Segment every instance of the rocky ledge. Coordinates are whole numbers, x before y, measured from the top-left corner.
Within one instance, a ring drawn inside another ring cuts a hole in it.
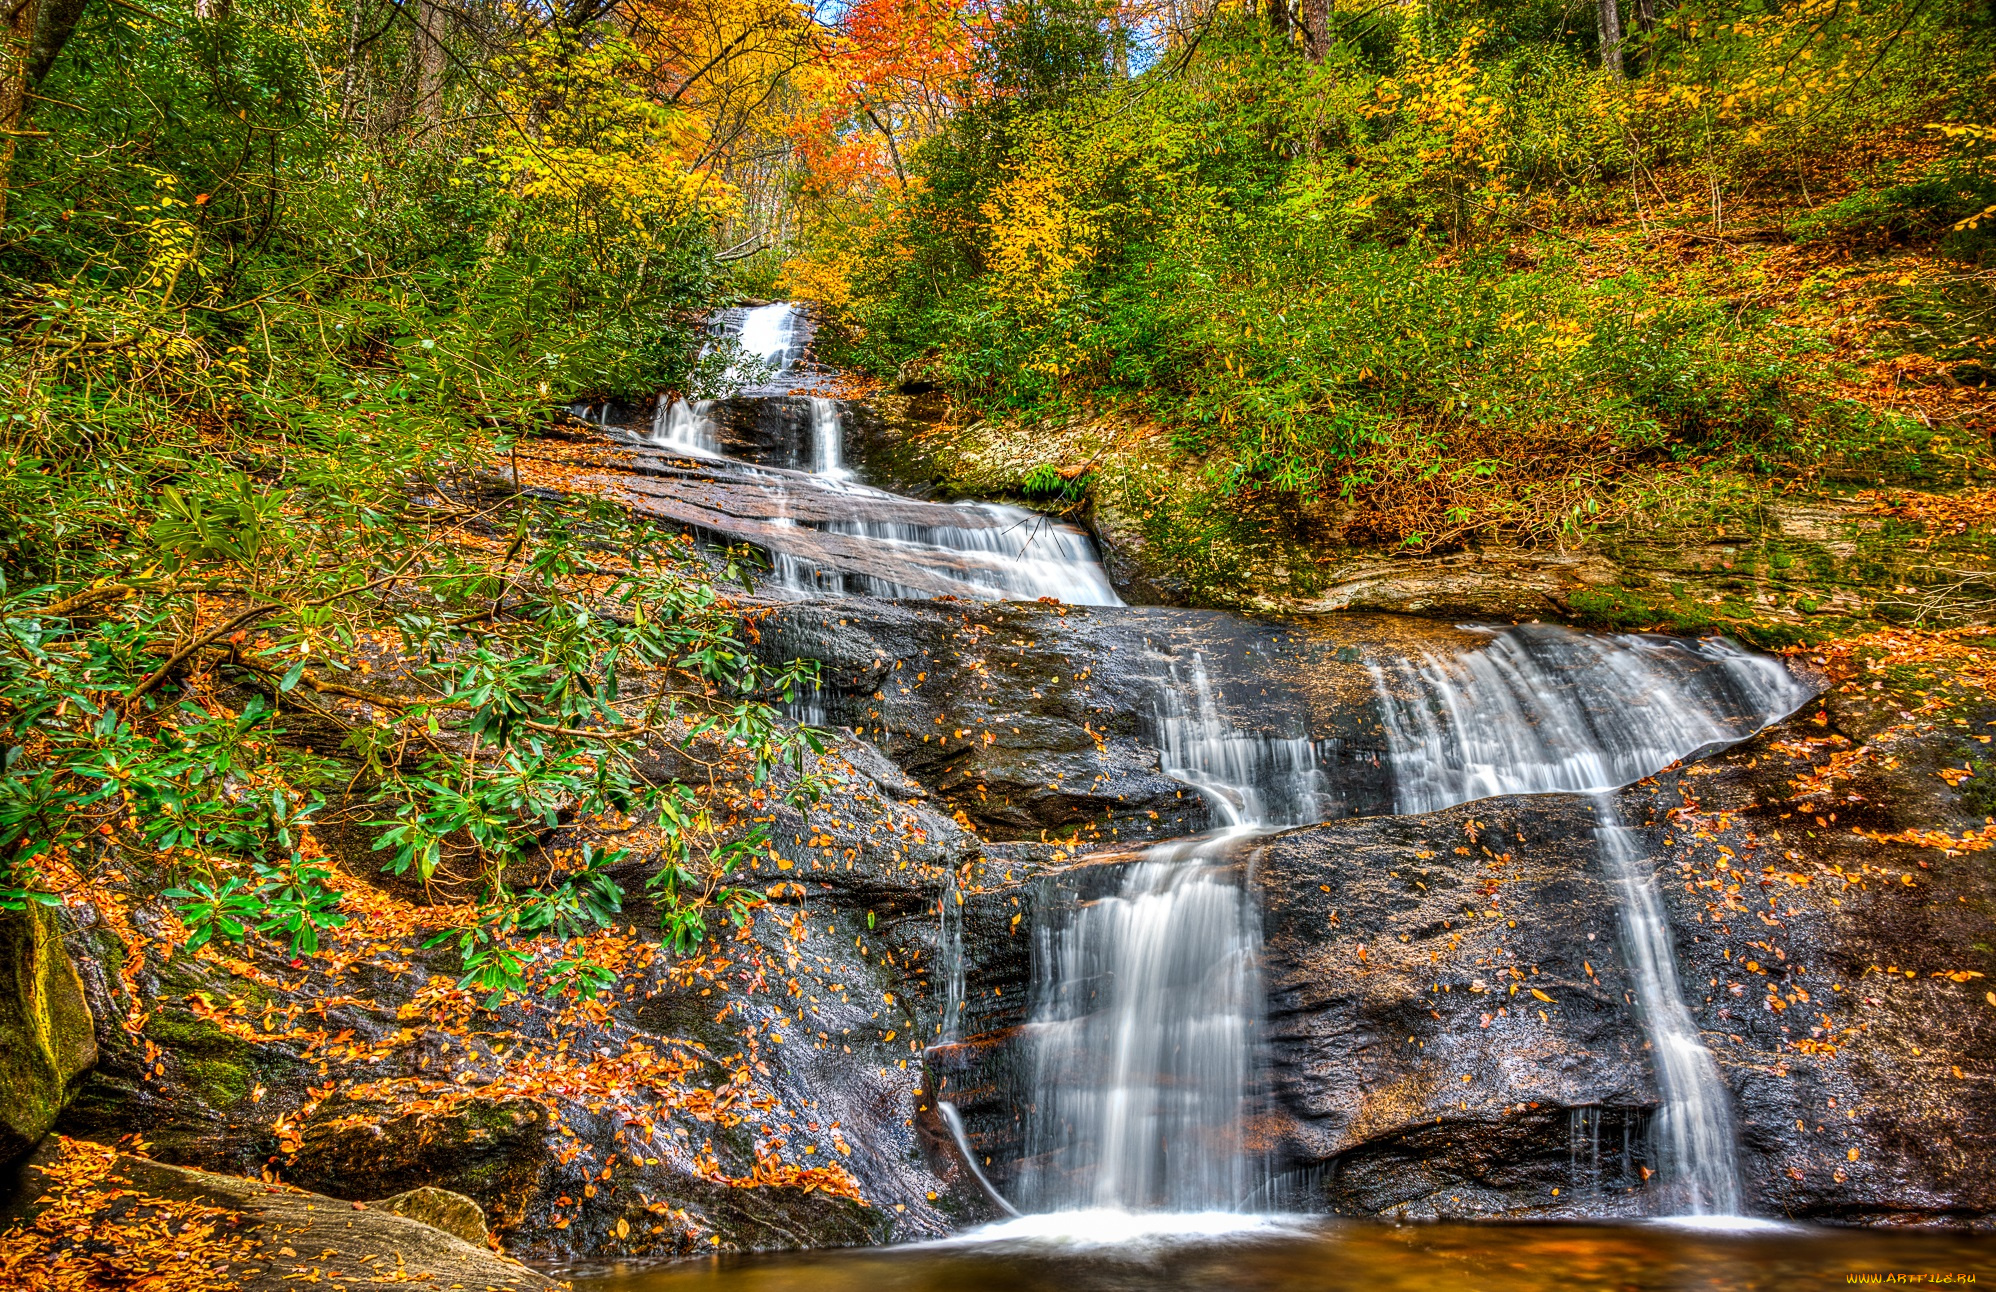
[[[279,1292],[307,1283],[333,1287],[402,1283],[503,1292],[553,1292],[560,1284],[484,1246],[400,1212],[409,1202],[400,1198],[372,1205],[311,1193],[280,1184],[171,1166],[93,1143],[56,1138],[46,1143],[25,1165],[16,1202],[0,1216],[0,1282],[10,1286],[85,1287],[230,1287],[242,1292]],[[459,1225],[478,1210],[468,1199],[455,1199]]]
[[[1839,680],[1822,705],[1706,761],[1679,766],[1612,797],[1663,897],[1687,1003],[1730,1093],[1748,1209],[1755,1214],[1843,1222],[1996,1226],[1996,1184],[1983,1165],[1996,1134],[1996,936],[1996,873],[1991,870],[1987,739],[1996,729],[1985,643],[1907,637],[1830,662]],[[1660,1100],[1622,953],[1615,894],[1602,866],[1597,799],[1549,795],[1486,800],[1430,814],[1343,820],[1274,835],[1235,859],[1263,903],[1267,1081],[1253,1139],[1266,1155],[1272,1203],[1357,1216],[1455,1217],[1643,1215],[1657,1185],[1645,1135]],[[1034,1094],[1025,1036],[1034,943],[1016,932],[1119,887],[1126,853],[1011,874],[967,899],[962,928],[969,990],[963,1040],[929,1051],[927,1094],[954,1103],[1001,1194],[1019,1177]]]

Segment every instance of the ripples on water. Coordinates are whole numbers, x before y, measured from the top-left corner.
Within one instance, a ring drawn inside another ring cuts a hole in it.
[[[1996,1239],[1761,1224],[1747,1230],[1703,1229],[1674,1224],[1596,1225],[1393,1225],[1209,1214],[1189,1216],[1078,1212],[1026,1218],[930,1245],[757,1257],[726,1257],[574,1279],[577,1292],[1053,1292],[1221,1292],[1317,1292],[1323,1290],[1530,1292],[1555,1289],[1712,1289],[1727,1292],[1786,1292],[1827,1287],[1988,1284],[1996,1279]],[[1873,1276],[1918,1276],[1886,1283]]]

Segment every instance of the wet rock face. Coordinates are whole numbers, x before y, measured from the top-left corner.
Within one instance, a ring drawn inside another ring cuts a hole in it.
[[[812,455],[812,407],[809,399],[801,396],[737,397],[714,401],[708,409],[721,452],[739,460],[769,466],[809,469]]]
[[[63,1123],[69,1133],[107,1140],[141,1129],[156,1156],[178,1164],[252,1176],[264,1170],[353,1202],[426,1187],[465,1194],[484,1210],[507,1251],[545,1259],[851,1245],[942,1234],[962,1212],[947,1160],[935,1171],[917,1099],[920,1047],[940,1030],[934,973],[939,902],[954,870],[978,857],[978,844],[865,744],[837,745],[822,763],[823,796],[807,816],[782,806],[768,813],[774,849],[740,877],[770,899],[746,931],[727,934],[692,961],[656,953],[656,914],[641,897],[626,905],[628,961],[617,991],[590,1007],[520,998],[486,1011],[454,986],[461,971],[450,948],[397,947],[307,963],[230,948],[227,958],[164,956],[158,943],[136,952],[84,908],[71,935],[106,1056]],[[784,1168],[836,1165],[849,1173],[865,1204],[786,1175]],[[365,875],[366,854],[345,859],[351,875]]]
[[[1324,816],[1390,811],[1392,792],[1368,664],[1422,649],[1448,649],[1478,640],[1451,627],[1389,616],[1257,621],[1206,611],[1009,604],[888,602],[854,597],[838,603],[780,607],[763,627],[762,653],[773,662],[799,657],[821,661],[823,693],[814,721],[856,732],[991,839],[1037,839],[1053,833],[1103,843],[1176,837],[1205,828],[1211,815],[1196,793],[1167,773],[1158,753],[1161,698],[1167,686],[1187,698],[1202,668],[1224,720],[1246,735],[1313,738],[1325,785]]]
[[[1643,1032],[1629,1004],[1635,992],[1622,967],[1613,890],[1595,864],[1592,803],[1565,796],[1489,800],[1433,814],[1339,822],[1270,839],[1254,863],[1263,898],[1270,1155],[1286,1192],[1338,1213],[1466,1216],[1527,1210],[1563,1214],[1638,1213],[1642,1166],[1653,1165],[1638,1135],[1625,1163],[1621,1131],[1639,1127],[1656,1101]],[[1609,1159],[1597,1167],[1595,1126],[1576,1127],[1568,1109],[1599,1109],[1609,1130]]]
[[[1996,1011],[1983,996],[1996,968],[1990,937],[1996,889],[1987,854],[1879,841],[1875,836],[1982,827],[1937,771],[1958,756],[1942,722],[1877,728],[1878,698],[1832,695],[1823,707],[1709,761],[1673,770],[1619,795],[1618,808],[1639,839],[1668,912],[1685,1000],[1729,1091],[1750,1213],[1838,1221],[1992,1224],[1996,1187],[1982,1164],[1996,1135],[1996,1090],[1977,1078],[1996,1049]],[[1261,859],[1277,1160],[1328,1207],[1354,1214],[1643,1210],[1641,1168],[1656,1168],[1639,1133],[1657,1103],[1640,1023],[1630,1009],[1614,910],[1592,843],[1589,800],[1549,797],[1484,801],[1428,816],[1332,824],[1275,838]],[[1806,796],[1839,753],[1855,771]],[[1845,727],[1872,733],[1868,757],[1851,758]],[[1986,730],[1996,711],[1986,700],[1956,730]],[[1517,997],[1491,967],[1520,967]],[[1884,696],[1895,719],[1918,704]],[[1634,1125],[1633,1143],[1624,1168],[1621,1128]],[[1509,1010],[1482,1027],[1493,997]]]
[[[1863,676],[1836,688],[1798,720],[1711,763],[1660,775],[1654,792],[1630,791],[1624,811],[1641,820],[1677,937],[1680,970],[1692,1011],[1733,1093],[1750,1206],[1762,1213],[1848,1222],[1996,1224],[1996,1179],[1986,1168],[1996,1136],[1996,999],[1996,878],[1986,808],[1973,778],[1942,777],[1988,756],[1975,735],[1996,732],[1996,700],[1979,684],[1957,688],[1901,675],[1874,691]]]
[[[1750,1214],[1861,1223],[1996,1224],[1996,1183],[1984,1165],[1996,1134],[1995,1052],[1996,880],[1988,852],[1913,843],[1985,832],[1972,780],[1938,775],[1987,757],[1974,734],[1996,731],[1996,707],[1983,695],[1922,720],[1917,696],[1848,690],[1743,745],[1625,790],[1614,801],[1664,901],[1685,1001],[1727,1088]],[[1644,1215],[1663,1207],[1667,1180],[1649,1139],[1660,1097],[1625,955],[1614,887],[1602,869],[1593,798],[1547,795],[1486,800],[1430,814],[1343,820],[1269,836],[1242,866],[1262,896],[1265,1085],[1251,1139],[1267,1156],[1270,1205],[1348,1214],[1423,1217]],[[972,874],[961,922],[969,985],[962,1040],[929,1051],[927,1094],[953,1102],[1001,1191],[1019,1177],[1035,1090],[1024,1026],[1032,1017],[1036,929],[1121,884],[1121,860],[1096,858]]]

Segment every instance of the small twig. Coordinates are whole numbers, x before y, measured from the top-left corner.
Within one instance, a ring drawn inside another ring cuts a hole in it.
[[[80,106],[70,102],[42,95],[32,91],[22,91],[25,96],[39,101],[52,104],[80,112],[88,111]]]
[[[172,670],[198,651],[224,638],[237,629],[265,616],[289,608],[281,603],[271,603],[246,610],[209,633],[199,637],[171,655],[157,670],[146,678],[127,698],[135,701],[152,690],[167,677]]]

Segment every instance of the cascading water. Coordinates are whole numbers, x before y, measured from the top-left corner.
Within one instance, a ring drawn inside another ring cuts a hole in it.
[[[1307,737],[1282,738],[1233,728],[1220,713],[1203,657],[1194,652],[1186,678],[1181,678],[1175,660],[1160,698],[1156,722],[1161,765],[1166,772],[1197,790],[1226,826],[1273,828],[1311,823],[1322,818],[1323,778],[1318,768],[1314,743]]]
[[[852,472],[845,468],[843,461],[843,424],[837,401],[829,398],[809,397],[811,416],[811,470],[814,475],[835,480],[851,480]]]
[[[1497,632],[1489,646],[1461,657],[1373,669],[1390,750],[1398,811],[1423,813],[1485,796],[1566,791],[1596,794],[1598,854],[1617,895],[1625,960],[1636,989],[1638,1015],[1648,1035],[1661,1106],[1653,1129],[1663,1168],[1665,1205],[1684,1215],[1738,1215],[1741,1197],[1726,1088],[1698,1033],[1683,997],[1659,894],[1607,792],[1709,747],[1745,738],[1796,709],[1811,693],[1775,659],[1748,654],[1724,639],[1685,640],[1645,635],[1594,637],[1534,624]]]
[[[1597,837],[1604,869],[1616,888],[1625,958],[1636,989],[1638,1015],[1648,1035],[1661,1106],[1652,1129],[1662,1168],[1664,1200],[1678,1215],[1738,1216],[1743,1210],[1734,1134],[1726,1087],[1685,1003],[1659,892],[1628,829],[1620,822],[1612,796],[1596,796]]]
[[[1122,605],[1095,554],[1093,543],[1083,531],[1020,508],[988,503],[957,504],[976,525],[954,526],[915,525],[866,520],[829,522],[821,526],[824,532],[861,539],[891,563],[915,569],[952,587],[958,595],[982,600],[1055,598],[1073,605]],[[890,578],[828,574],[801,560],[784,560],[777,565],[778,582],[794,591],[849,593],[889,598],[931,595]]]
[[[711,415],[712,401],[706,400],[691,401],[677,400],[668,404],[662,401],[654,416],[651,437],[652,443],[700,456],[709,456],[719,453],[719,448]]]
[[[748,310],[742,317],[735,336],[749,362],[732,367],[729,376],[733,384],[743,384],[754,375],[753,367],[766,366],[772,381],[789,369],[795,359],[796,307],[791,302],[776,302]]]
[[[1213,835],[1155,846],[1125,873],[1120,892],[1074,910],[1062,928],[1036,928],[1036,1007],[1031,1025],[1035,1091],[1022,1200],[1043,1211],[1098,1208],[1206,1211],[1239,1209],[1260,1185],[1260,1170],[1242,1137],[1255,1084],[1254,1037],[1260,1015],[1258,917],[1237,857],[1240,843],[1258,830],[1313,820],[1320,782],[1309,742],[1246,734],[1225,723],[1201,658],[1194,656],[1186,680],[1174,669],[1156,713],[1164,769],[1200,792],[1227,827]]]
[[[770,437],[767,418],[757,433],[786,445],[782,466],[803,475],[785,475],[722,458],[715,400],[660,400],[649,435],[650,444],[697,457],[718,458],[741,473],[721,487],[734,492],[714,517],[755,516],[760,528],[751,541],[763,541],[774,530],[812,530],[841,542],[772,542],[774,585],[803,595],[856,594],[893,598],[924,598],[943,593],[984,600],[1056,598],[1072,604],[1121,605],[1087,534],[1079,528],[1021,508],[985,503],[923,504],[863,486],[845,463],[843,418],[838,400],[808,392],[823,374],[808,359],[809,322],[792,303],[780,302],[720,316],[714,334],[738,342],[741,353],[725,378],[741,399],[766,401],[786,430]],[[726,509],[769,495],[806,502],[802,516]],[[906,523],[910,510],[937,517],[954,512],[963,523]],[[800,444],[793,413],[808,413],[809,445]],[[688,500],[700,505],[715,494],[689,482]]]
[[[774,380],[788,369],[794,360],[795,306],[785,301],[748,310],[730,324],[724,323],[719,335],[732,337],[744,351],[742,359],[731,365],[725,381],[737,387],[766,374],[765,381]],[[702,456],[717,455],[719,446],[712,414],[713,400],[681,400],[662,402],[654,415],[651,438],[655,444]]]
[[[1251,1078],[1251,1045],[1258,1009],[1254,958],[1257,942],[1252,908],[1238,879],[1223,866],[1233,831],[1219,838],[1161,845],[1129,869],[1120,893],[1077,911],[1064,929],[1041,934],[1034,1043],[1036,1096],[1029,1144],[1034,1161],[1023,1181],[1021,1201],[1041,1211],[1097,1207],[1188,1211],[1232,1209],[1251,1189],[1250,1163],[1241,1139]]]
[[[965,999],[962,898],[958,872],[953,867],[948,874],[939,906],[938,964],[934,978],[940,1017],[937,1027],[936,1044],[949,1044],[958,1040]]]
[[[1497,632],[1488,647],[1448,660],[1431,657],[1373,670],[1392,759],[1396,811],[1424,813],[1481,797],[1511,794],[1602,791],[1631,783],[1709,747],[1742,739],[1797,708],[1810,694],[1777,660],[1747,653],[1725,639],[1686,640],[1644,635],[1594,637],[1551,626],[1525,625]]]

